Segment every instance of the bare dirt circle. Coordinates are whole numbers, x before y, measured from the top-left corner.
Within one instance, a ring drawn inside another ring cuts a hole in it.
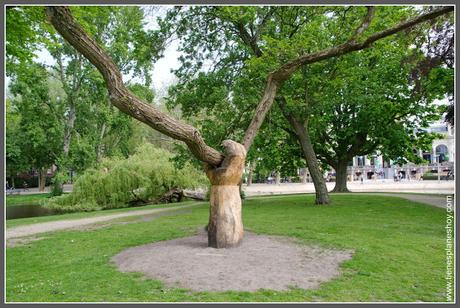
[[[352,258],[352,251],[333,250],[313,246],[301,245],[288,238],[260,235],[245,232],[242,244],[237,247],[228,249],[218,249],[207,247],[207,236],[205,232],[194,236],[166,241],[130,248],[111,258],[121,272],[142,272],[146,277],[161,280],[166,286],[189,289],[193,291],[255,291],[260,289],[287,290],[294,287],[305,289],[310,289],[318,287],[322,283],[340,275],[340,263]]]

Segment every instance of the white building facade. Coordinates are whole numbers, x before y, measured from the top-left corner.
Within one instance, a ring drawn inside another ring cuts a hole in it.
[[[404,179],[420,179],[423,174],[430,172],[445,174],[453,171],[454,164],[456,155],[455,150],[455,143],[454,128],[444,122],[436,122],[427,129],[428,132],[433,132],[442,135],[442,138],[433,140],[432,144],[431,151],[424,152],[420,151],[418,155],[427,162],[419,165],[412,163],[408,163],[402,166],[393,164],[393,161],[385,161],[381,155],[360,156],[354,157],[348,168],[348,176],[350,181],[361,179],[361,175],[365,179],[393,179],[398,176]]]

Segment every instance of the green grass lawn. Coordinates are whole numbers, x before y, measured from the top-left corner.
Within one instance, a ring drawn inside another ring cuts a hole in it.
[[[50,197],[50,193],[38,193],[40,194],[36,194],[14,195],[7,195],[6,200],[6,205],[8,206],[21,205],[38,205],[43,200]]]
[[[243,216],[245,229],[257,233],[289,236],[305,242],[328,247],[351,249],[355,251],[353,258],[342,264],[342,276],[322,284],[319,289],[311,290],[294,289],[286,292],[263,290],[256,292],[191,292],[187,290],[165,288],[160,281],[142,278],[140,274],[120,273],[110,262],[110,258],[126,248],[190,235],[207,223],[209,209],[205,203],[182,215],[160,217],[154,220],[127,224],[115,224],[105,228],[88,231],[64,231],[40,235],[47,238],[26,245],[7,249],[6,276],[6,298],[7,302],[22,301],[46,301],[50,302],[75,301],[105,302],[144,301],[222,301],[368,301],[445,301],[445,210],[392,197],[355,195],[332,195],[332,206],[320,207],[314,205],[314,195],[279,196],[249,199],[243,203]]]

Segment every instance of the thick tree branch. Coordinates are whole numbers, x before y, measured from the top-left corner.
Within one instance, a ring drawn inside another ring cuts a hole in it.
[[[235,25],[238,35],[245,44],[249,46],[256,56],[258,57],[262,56],[262,52],[259,47],[257,43],[257,37],[255,36],[250,35],[247,31],[243,23],[241,22],[237,22],[239,23],[235,23]]]
[[[249,149],[252,144],[257,132],[262,124],[266,115],[272,104],[278,90],[284,81],[288,79],[300,66],[313,63],[333,57],[360,50],[370,47],[372,43],[401,31],[412,27],[423,22],[434,19],[440,16],[448,13],[454,10],[454,6],[445,6],[414,18],[410,19],[395,26],[373,34],[361,43],[351,40],[337,46],[301,56],[287,63],[268,75],[266,86],[263,96],[256,109],[252,121],[247,129],[244,137],[242,143],[247,150]],[[370,23],[371,16],[368,14],[365,20],[369,19]]]
[[[65,7],[47,7],[46,12],[49,20],[54,27],[70,44],[87,58],[102,74],[107,86],[112,104],[125,113],[148,125],[162,133],[175,139],[185,142],[193,154],[200,160],[214,166],[219,166],[224,157],[220,152],[206,145],[198,130],[193,126],[183,123],[167,114],[144,102],[127,90],[123,83],[122,76],[118,68],[110,57],[82,28],[74,19],[71,14],[69,8]]]

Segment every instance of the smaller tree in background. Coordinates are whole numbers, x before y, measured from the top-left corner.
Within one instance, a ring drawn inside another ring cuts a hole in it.
[[[62,120],[59,115],[58,109],[60,104],[50,98],[48,83],[48,76],[44,67],[38,64],[28,64],[20,67],[12,80],[10,89],[13,96],[11,103],[10,116],[15,117],[15,113],[19,114],[19,119],[17,123],[10,122],[14,136],[11,141],[15,146],[12,143],[7,149],[11,151],[6,156],[15,157],[20,161],[28,163],[22,166],[27,165],[39,171],[40,192],[44,190],[47,170],[52,166],[61,153],[60,141],[62,136]],[[20,151],[12,151],[15,149],[20,149]]]

